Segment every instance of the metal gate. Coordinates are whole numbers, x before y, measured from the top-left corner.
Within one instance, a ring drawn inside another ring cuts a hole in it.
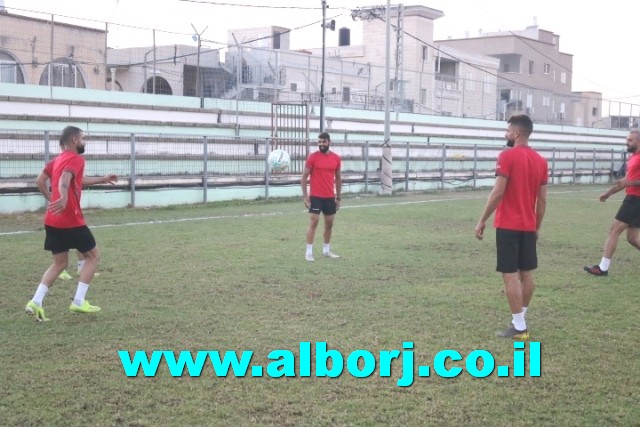
[[[291,173],[302,173],[304,167],[304,163],[309,153],[309,112],[307,103],[300,104],[286,103],[274,103],[272,106],[272,131],[271,150],[278,149],[282,149],[286,151],[290,154],[291,160],[289,171]]]

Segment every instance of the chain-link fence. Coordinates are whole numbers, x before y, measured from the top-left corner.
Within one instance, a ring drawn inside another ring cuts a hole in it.
[[[261,188],[259,196],[268,198],[273,187],[289,187],[288,196],[298,194],[301,171],[309,151],[309,140],[303,140],[199,137],[139,134],[102,134],[92,133],[85,136],[87,142],[85,176],[100,176],[115,172],[120,178],[118,185],[110,188],[128,194],[130,206],[136,206],[136,196],[158,189],[194,189],[200,192],[199,201],[208,202],[208,191],[215,189],[253,187]],[[504,148],[496,141],[496,145],[440,144],[420,144],[405,142],[395,142],[392,149],[394,188],[399,191],[430,189],[472,188],[493,185],[496,155]],[[14,132],[0,131],[0,194],[36,193],[35,180],[47,161],[59,154],[59,132]],[[609,182],[626,157],[624,151],[609,149],[551,148],[542,147],[538,150],[549,162],[550,184],[571,183],[593,184]],[[342,158],[343,194],[377,192],[379,188],[382,155],[381,143],[345,142],[331,146]],[[284,172],[271,172],[267,161],[268,155],[276,147],[291,152],[291,165]],[[158,200],[154,204],[161,205],[171,202]]]

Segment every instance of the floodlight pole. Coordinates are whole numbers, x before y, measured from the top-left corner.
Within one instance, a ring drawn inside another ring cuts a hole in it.
[[[390,36],[391,32],[390,17],[390,0],[387,0],[385,21],[386,21],[385,59],[385,105],[384,128],[384,142],[382,148],[381,183],[381,193],[387,195],[392,194],[393,188],[392,153],[391,145],[390,122],[390,90],[389,86],[390,82]]]

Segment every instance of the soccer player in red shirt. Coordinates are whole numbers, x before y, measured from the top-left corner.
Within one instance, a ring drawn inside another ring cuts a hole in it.
[[[301,180],[301,184],[304,204],[309,210],[310,221],[306,235],[306,249],[305,260],[314,262],[313,249],[314,238],[321,212],[324,216],[323,256],[336,259],[340,257],[330,250],[330,243],[335,215],[340,206],[341,196],[341,158],[335,153],[330,150],[330,134],[323,132],[318,135],[318,143],[319,151],[310,154],[307,159]],[[309,193],[306,189],[309,180]]]
[[[494,225],[496,229],[497,271],[502,273],[506,293],[512,316],[512,322],[509,328],[496,334],[501,337],[519,339],[529,339],[529,334],[525,317],[534,289],[533,270],[537,269],[537,239],[546,209],[548,166],[546,160],[528,145],[528,140],[534,128],[531,119],[524,114],[510,117],[505,135],[509,149],[502,151],[498,157],[496,168],[496,181],[475,229],[475,236],[482,241],[487,219],[496,211]]]
[[[54,161],[50,160],[45,166],[43,170],[37,178],[36,180],[36,184],[39,190],[48,203],[51,199],[51,195],[46,181],[50,181],[52,173]],[[78,260],[77,263],[77,274],[79,274],[84,264],[84,258],[82,254],[78,251],[76,251]],[[64,280],[69,280],[73,277],[64,269],[58,278]],[[65,149],[63,145],[61,145],[61,149]],[[95,276],[100,275],[96,271]],[[85,186],[87,178],[85,178]]]
[[[627,151],[632,154],[627,163],[627,171],[625,177],[617,182],[614,186],[599,196],[599,201],[604,202],[613,194],[625,189],[626,195],[615,217],[604,245],[603,255],[600,264],[584,267],[585,271],[596,276],[607,276],[612,257],[617,247],[617,243],[622,232],[627,231],[627,240],[631,245],[640,250],[640,131],[631,131],[626,138]]]
[[[85,159],[80,155],[85,152],[85,142],[82,130],[73,126],[67,126],[62,132],[60,144],[63,149],[62,153],[53,160],[51,171],[51,196],[44,220],[46,233],[44,249],[52,252],[53,263],[45,272],[33,298],[26,306],[26,312],[35,316],[37,321],[47,321],[42,304],[44,298],[56,279],[68,265],[68,251],[74,248],[84,255],[85,262],[80,273],[78,287],[73,301],[70,306],[70,311],[78,313],[93,313],[99,311],[99,307],[92,305],[84,298],[96,270],[99,259],[99,253],[94,237],[86,225],[80,205],[82,186],[103,183],[117,183],[117,175],[109,174],[102,177],[84,178]]]

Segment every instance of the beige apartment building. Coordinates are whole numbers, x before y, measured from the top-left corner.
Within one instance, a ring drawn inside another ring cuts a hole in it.
[[[584,99],[572,92],[573,56],[560,51],[560,36],[534,25],[523,30],[489,33],[480,33],[476,36],[459,39],[440,40],[435,42],[438,46],[454,48],[462,51],[479,53],[498,59],[500,64],[497,76],[497,83],[499,96],[498,115],[505,118],[513,114],[526,113],[539,122],[585,126],[598,121],[601,117],[600,108],[590,107],[588,118],[584,113],[584,105],[598,102],[593,93]]]
[[[410,6],[392,6],[390,10],[391,33],[390,38],[390,91],[394,111],[407,111],[423,114],[447,115],[495,119],[497,97],[496,76],[499,64],[497,59],[474,52],[464,52],[453,49],[439,49],[433,41],[434,21],[445,15],[441,11],[418,5]],[[329,56],[340,58],[347,63],[352,59],[362,64],[368,64],[364,67],[368,79],[366,92],[374,109],[382,109],[384,104],[386,45],[386,20],[386,11],[384,7],[361,8],[351,14],[363,22],[362,46],[343,46],[329,49]],[[320,55],[320,49],[310,49],[315,56]],[[353,93],[353,88],[347,88]]]
[[[233,75],[221,67],[219,50],[199,49],[195,46],[179,45],[164,46],[152,46],[116,49],[108,49],[108,90],[167,95],[209,97],[223,98],[228,89],[234,82]]]
[[[386,7],[372,7],[353,10],[352,17],[363,22],[362,45],[350,45],[349,28],[340,28],[340,46],[325,48],[324,74],[322,70],[322,49],[318,47],[290,51],[291,32],[288,28],[269,26],[228,31],[228,45],[223,63],[220,51],[184,45],[107,49],[107,24],[104,30],[60,22],[57,18],[41,19],[0,11],[0,82],[161,94],[279,102],[303,102],[318,105],[323,78],[326,106],[384,110],[386,50]],[[595,127],[607,126],[602,119],[601,94],[593,92],[572,93],[572,55],[560,51],[559,36],[534,25],[521,31],[486,33],[460,39],[433,41],[435,21],[445,15],[441,11],[418,5],[391,7],[390,91],[392,111],[502,120],[515,113],[527,113],[537,122]]]
[[[3,9],[0,13],[0,83],[12,83],[79,88],[105,89],[105,82],[107,35],[105,30],[73,25],[56,21],[54,16],[48,20],[12,14]]]
[[[290,30],[282,27],[270,27],[230,30],[225,62],[221,62],[219,51],[181,45],[116,49],[107,49],[107,25],[104,30],[73,25],[50,19],[40,19],[3,12],[0,16],[0,59],[2,82],[32,84],[186,96],[214,97],[272,102],[305,102],[313,105],[319,103],[321,82],[323,78],[321,48],[290,51]],[[433,42],[433,21],[443,16],[442,12],[423,6],[392,7],[391,79],[390,86],[393,111],[489,118],[494,118],[497,92],[494,81],[487,77],[481,78],[474,75],[478,69],[486,69],[489,76],[496,73],[498,60],[480,54],[435,48]],[[376,110],[384,110],[385,53],[386,24],[375,17],[385,14],[385,8],[362,9],[359,17],[363,22],[363,44],[356,47],[349,43],[349,28],[340,28],[340,46],[325,49],[325,105]]]
[[[422,6],[397,6],[390,9],[392,28],[390,52],[390,92],[393,111],[486,118],[495,118],[497,99],[496,76],[500,60],[481,54],[434,47],[433,38],[434,20],[444,15],[441,11]],[[322,47],[315,47],[293,52],[289,50],[289,29],[280,27],[264,27],[247,29],[229,30],[226,66],[236,69],[236,63],[242,62],[243,95],[254,99],[288,101],[302,101],[318,102],[322,75],[321,70]],[[325,66],[324,81],[326,105],[377,110],[384,110],[386,46],[386,24],[380,18],[385,16],[385,7],[361,8],[351,16],[363,21],[363,41],[361,45],[350,45],[349,28],[340,28],[339,46],[325,48]]]

